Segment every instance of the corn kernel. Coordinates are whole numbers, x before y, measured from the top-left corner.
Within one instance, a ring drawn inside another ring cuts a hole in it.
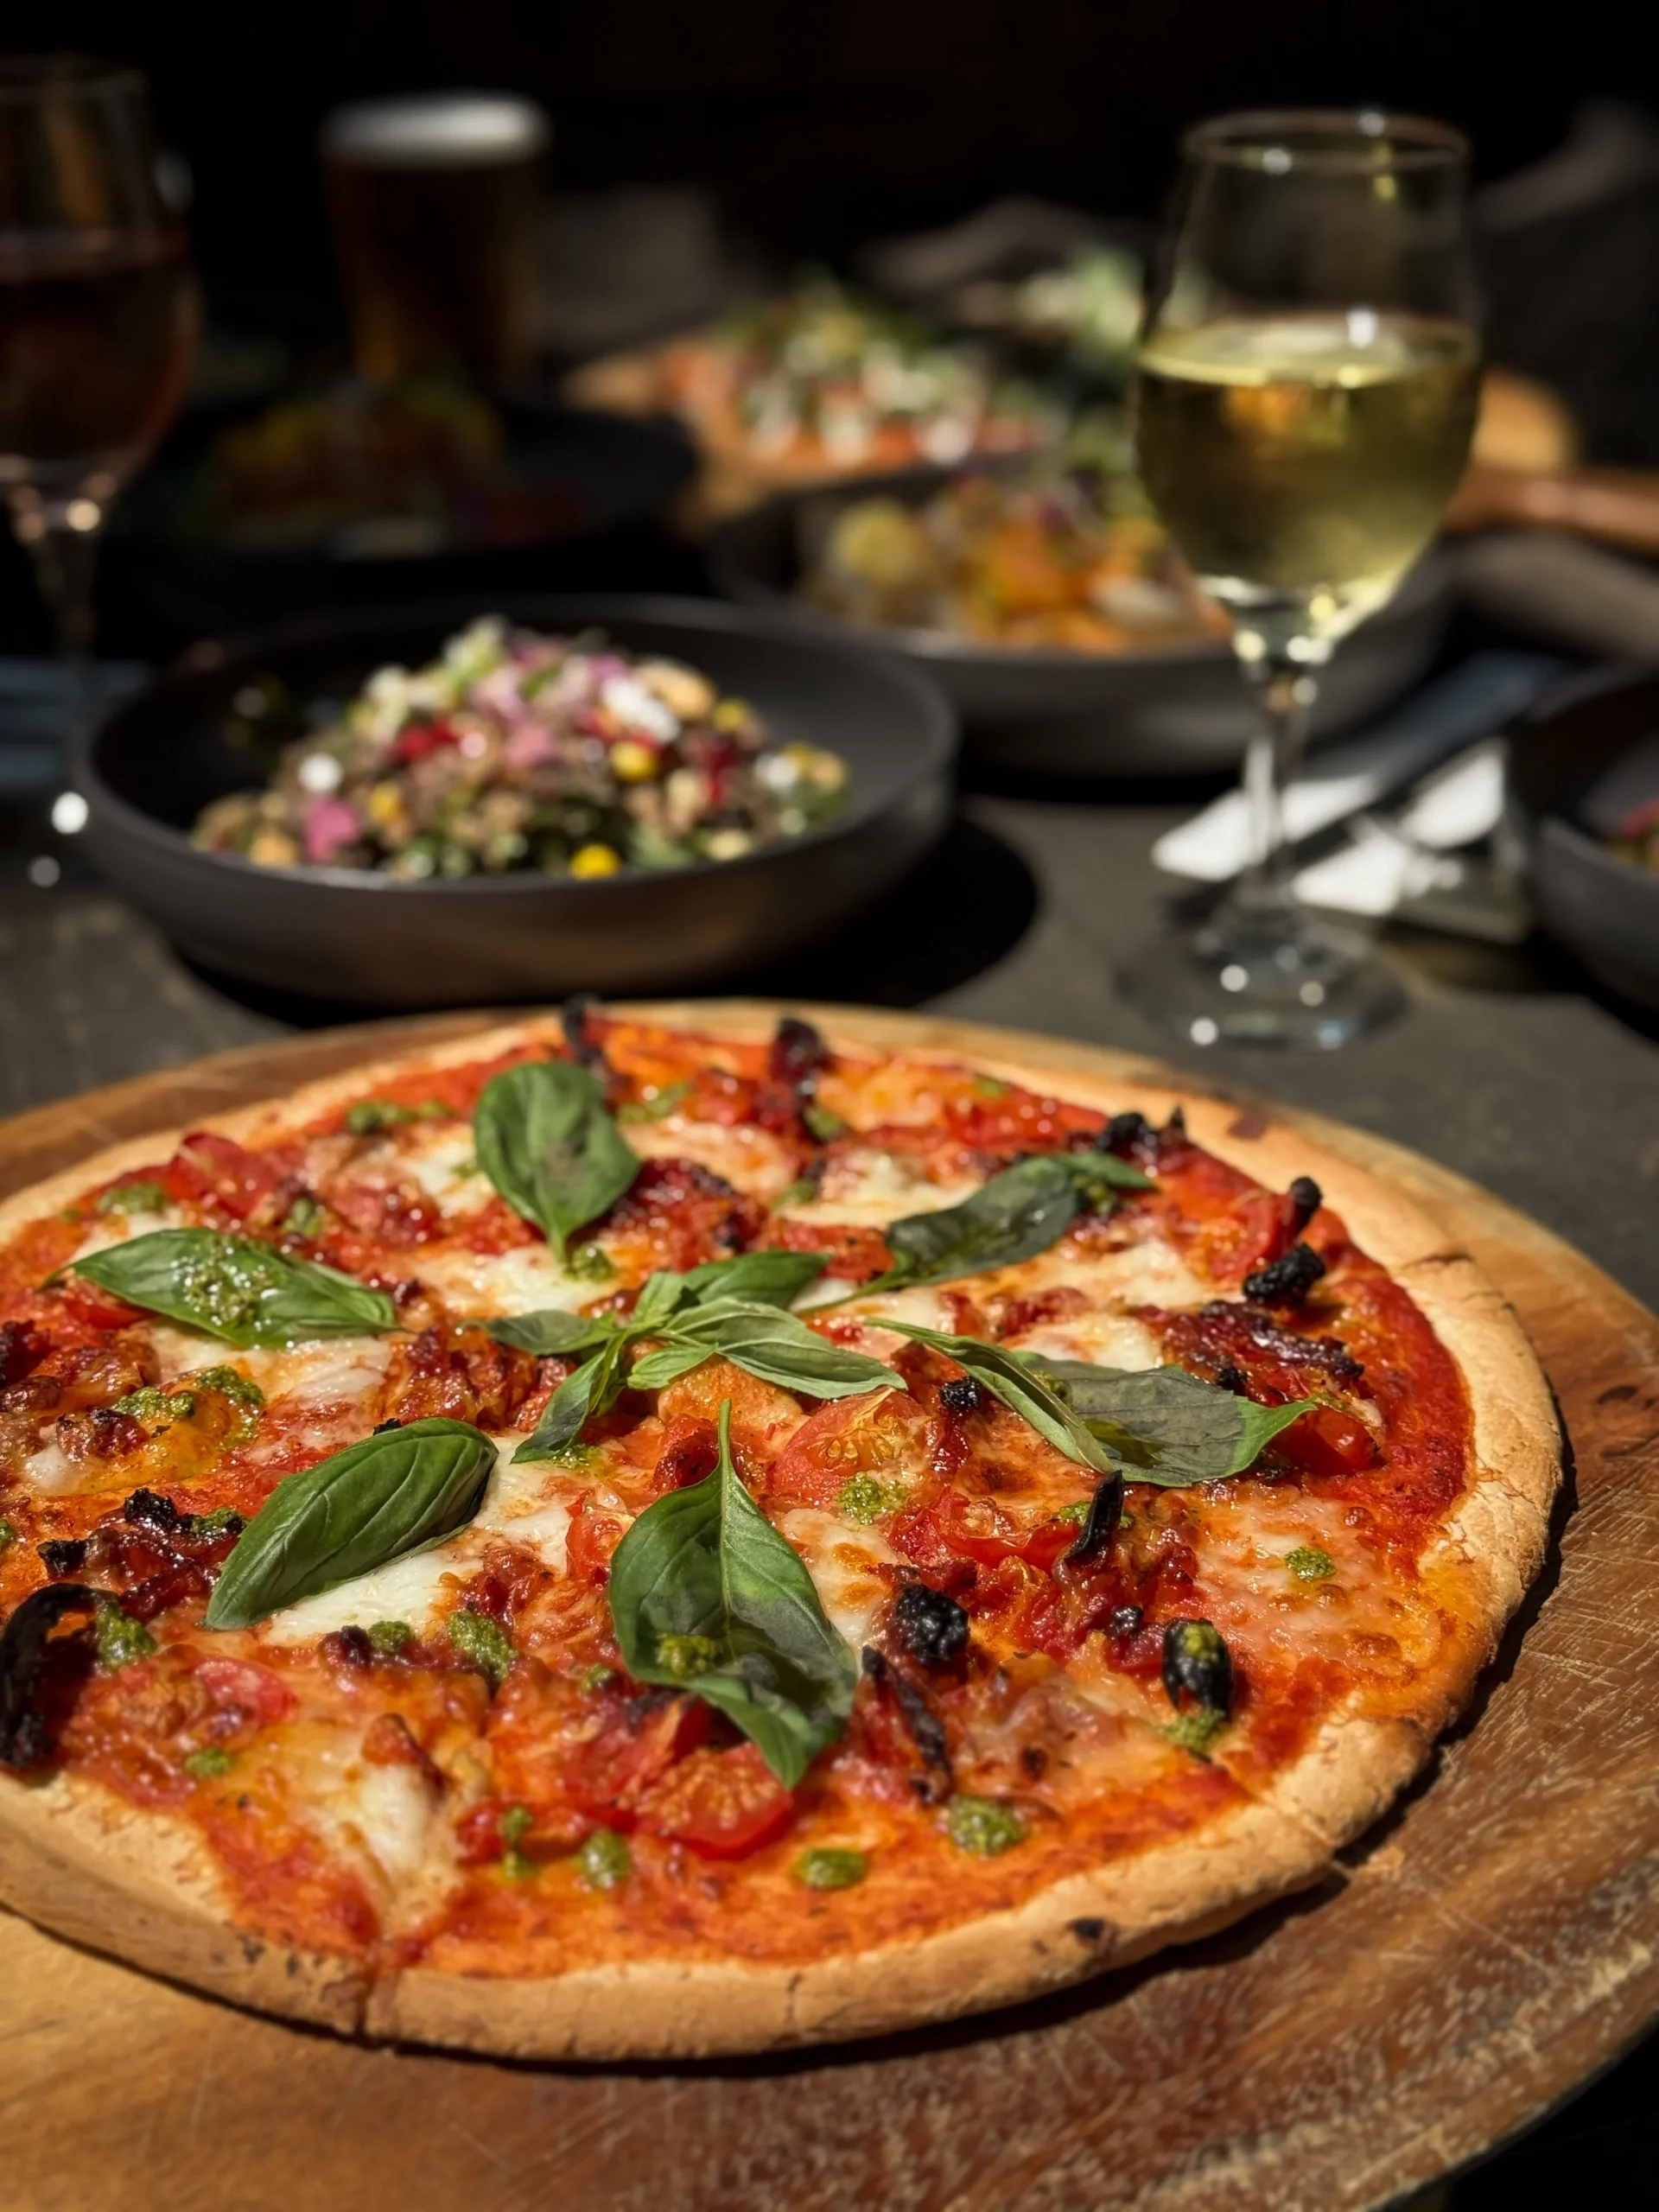
[[[402,799],[397,785],[394,782],[384,781],[374,785],[368,794],[365,804],[370,819],[378,826],[390,827],[400,819],[404,811]]]
[[[623,783],[639,783],[651,779],[658,772],[658,756],[650,747],[630,739],[623,739],[612,747],[609,758],[613,772]]]
[[[754,719],[754,710],[747,702],[734,697],[721,700],[715,709],[712,718],[715,727],[723,732],[732,733],[746,729]]]
[[[578,878],[595,878],[607,876],[618,871],[622,865],[620,858],[613,849],[601,843],[590,843],[581,848],[574,854],[569,863],[569,874]]]

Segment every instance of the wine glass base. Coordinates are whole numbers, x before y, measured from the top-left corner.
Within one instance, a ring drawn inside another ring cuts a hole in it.
[[[1357,934],[1300,915],[1287,932],[1220,919],[1190,938],[1159,939],[1144,947],[1119,976],[1123,997],[1163,1029],[1201,1046],[1224,1043],[1318,1050],[1336,1049],[1396,1016],[1404,1007],[1406,995],[1397,978]]]

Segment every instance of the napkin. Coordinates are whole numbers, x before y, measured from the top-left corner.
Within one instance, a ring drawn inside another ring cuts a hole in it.
[[[1293,845],[1332,828],[1408,787],[1430,770],[1508,722],[1567,671],[1567,663],[1543,654],[1490,651],[1477,653],[1452,672],[1422,690],[1397,711],[1357,736],[1323,747],[1287,789],[1285,825]],[[1154,862],[1166,872],[1202,882],[1224,883],[1236,875],[1249,859],[1249,817],[1243,792],[1235,788],[1157,840],[1153,848]]]

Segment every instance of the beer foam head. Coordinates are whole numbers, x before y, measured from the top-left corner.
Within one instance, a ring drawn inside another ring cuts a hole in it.
[[[363,165],[390,168],[469,167],[529,159],[544,150],[551,132],[547,115],[535,102],[515,95],[458,92],[364,101],[339,108],[325,119],[321,132],[321,151],[330,158]]]

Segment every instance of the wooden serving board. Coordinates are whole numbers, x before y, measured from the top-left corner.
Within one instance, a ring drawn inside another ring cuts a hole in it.
[[[495,2212],[806,2212],[868,2205],[888,2212],[1069,2212],[1075,2207],[1323,2212],[1375,2206],[1462,2163],[1533,2119],[1634,2039],[1659,2008],[1659,1323],[1572,1249],[1477,1188],[1399,1147],[1309,1117],[1286,1116],[1395,1180],[1461,1241],[1513,1300],[1558,1394],[1573,1452],[1548,1564],[1466,1718],[1410,1795],[1324,1885],[1214,1938],[1033,2005],[931,2032],[748,2062],[632,2068],[535,2067],[343,2043],[238,2012],[87,1954],[0,1912],[0,2200],[10,2212],[125,2212],[138,2196],[176,2212],[379,2212],[487,2204]],[[0,1124],[0,1194],[120,1138],[240,1105],[380,1053],[465,1033],[475,1014],[298,1037],[119,1085]],[[926,1023],[927,1039],[983,1051],[1007,1034]],[[1091,1052],[1094,1067],[1182,1081],[1124,1056]]]

